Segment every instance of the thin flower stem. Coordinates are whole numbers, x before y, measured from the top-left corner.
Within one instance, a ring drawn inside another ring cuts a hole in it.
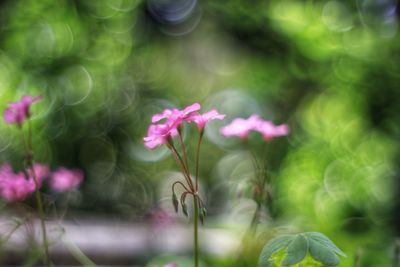
[[[32,153],[33,149],[32,144],[32,140],[31,125],[28,119],[28,126],[29,130],[28,139],[30,139],[26,141],[23,134],[22,127],[21,130],[25,145],[28,161],[28,166],[31,171],[35,185],[35,197],[41,224],[42,233],[42,237],[45,255],[45,263],[47,267],[51,267],[52,265],[50,258],[46,228],[45,221],[45,215],[42,198],[39,189],[39,184],[38,179],[34,170],[33,163],[33,158]]]
[[[36,187],[35,194],[36,202],[38,207],[39,215],[41,223],[42,233],[43,244],[45,252],[45,263],[47,267],[51,267],[52,265],[50,258],[48,246],[48,242],[47,237],[45,222],[45,217],[42,200],[38,185],[37,179],[35,174],[32,175],[34,176],[35,185]],[[34,171],[33,166],[31,169],[33,173],[35,172]]]
[[[196,160],[196,171],[195,175],[196,191],[197,193],[199,186],[199,160],[200,150],[203,134],[204,133],[202,129],[199,136],[198,145],[197,143]]]
[[[249,236],[250,235],[253,235],[256,231],[257,227],[257,223],[259,219],[262,206],[262,201],[263,203],[265,189],[267,182],[266,172],[265,172],[263,163],[260,164],[255,154],[247,142],[245,142],[246,147],[250,155],[252,160],[253,166],[255,168],[256,176],[256,185],[254,199],[257,205],[256,209],[252,218],[250,226],[247,232]],[[266,196],[269,196],[269,192],[268,195]],[[269,200],[268,203],[269,205]]]
[[[33,140],[32,133],[32,128],[31,121],[30,119],[26,120],[28,121],[28,147],[30,148],[30,152],[32,152],[32,138]]]
[[[184,143],[182,134],[180,128],[178,131],[180,143],[181,143],[183,155],[183,163],[185,164],[186,168],[186,169],[189,173],[188,157],[187,156],[185,143]]]
[[[262,185],[263,189],[268,182],[267,170],[266,172],[268,166],[267,165],[267,153],[268,143],[266,143],[263,150],[262,155],[261,165],[262,169],[266,171],[261,173],[262,183]]]
[[[16,230],[18,230],[18,228],[26,222],[27,222],[29,218],[28,217],[24,218],[21,222],[17,222],[15,225],[8,234],[3,237],[0,242],[2,244],[7,242],[11,237]]]
[[[198,234],[198,229],[199,213],[198,200],[198,196],[196,193],[194,196],[194,203],[193,201],[194,209],[194,266],[197,267],[198,267],[199,263],[199,253]]]
[[[21,125],[20,127],[18,127],[19,130],[21,134],[22,144],[23,142],[24,149],[27,154],[31,152],[28,151],[30,150],[29,147],[27,140],[26,141],[25,136]]]
[[[174,189],[176,184],[180,184],[185,190],[185,191],[189,191],[190,193],[190,191],[183,183],[179,181],[175,181],[172,186],[172,191],[175,192]]]
[[[176,160],[178,164],[179,165],[180,165],[182,169],[182,173],[183,173],[186,180],[192,192],[193,190],[194,192],[194,187],[191,179],[190,174],[187,168],[186,168],[184,163],[181,157],[174,146],[172,145],[169,146],[174,155]]]

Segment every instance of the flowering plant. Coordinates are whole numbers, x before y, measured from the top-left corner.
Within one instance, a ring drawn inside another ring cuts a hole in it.
[[[226,137],[240,137],[245,143],[253,162],[255,175],[256,177],[253,184],[253,197],[257,205],[257,208],[252,220],[252,227],[256,228],[260,210],[263,204],[271,202],[271,194],[269,188],[265,167],[262,163],[264,160],[260,161],[253,151],[251,146],[248,143],[248,136],[252,131],[260,133],[266,142],[270,141],[274,138],[288,135],[289,131],[289,128],[287,124],[275,125],[270,121],[262,119],[259,115],[253,113],[248,119],[238,118],[233,119],[231,123],[221,128],[220,133]]]
[[[177,109],[166,109],[161,113],[153,115],[151,120],[152,122],[148,129],[148,134],[144,139],[145,146],[151,150],[161,145],[166,145],[170,150],[176,161],[180,167],[185,180],[185,182],[175,181],[172,186],[172,201],[176,212],[178,212],[180,203],[183,213],[187,216],[189,216],[186,199],[189,194],[193,197],[193,205],[194,209],[193,213],[194,233],[194,265],[197,267],[199,263],[198,232],[198,221],[203,222],[206,215],[206,208],[204,202],[201,197],[199,191],[199,160],[200,148],[206,124],[212,120],[216,119],[220,120],[224,119],[225,115],[219,113],[214,109],[203,114],[198,113],[201,107],[200,103],[195,103],[181,110]],[[199,136],[196,153],[195,174],[193,179],[189,166],[189,162],[185,145],[182,133],[183,122],[193,122],[197,125]],[[180,185],[184,190],[179,199],[179,201],[174,188]],[[179,153],[174,143],[174,137],[178,137],[181,147],[181,153]]]
[[[16,125],[21,134],[21,140],[24,145],[25,154],[24,159],[24,170],[15,174],[10,164],[6,163],[0,166],[0,197],[7,202],[19,202],[24,200],[34,194],[41,224],[42,235],[44,251],[44,261],[47,267],[52,266],[48,246],[48,241],[45,220],[45,211],[40,190],[44,181],[49,178],[49,184],[51,189],[57,192],[66,192],[74,189],[79,186],[83,179],[83,173],[79,170],[73,170],[62,167],[52,173],[46,164],[41,164],[35,163],[33,155],[32,128],[30,120],[31,116],[30,106],[43,98],[40,96],[32,96],[26,95],[21,97],[20,101],[9,103],[3,114],[4,121],[8,124],[12,124]],[[26,122],[28,125],[28,135],[25,134],[23,127]]]

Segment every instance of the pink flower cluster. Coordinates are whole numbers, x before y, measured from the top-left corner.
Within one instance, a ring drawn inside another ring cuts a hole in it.
[[[5,164],[0,167],[0,195],[5,201],[10,202],[21,201],[25,199],[29,196],[34,192],[36,188],[35,181],[30,170],[27,173],[21,172],[15,174],[12,169],[10,164]],[[42,181],[48,176],[49,170],[47,166],[39,164],[35,164],[33,167],[37,180],[39,188],[42,184]]]
[[[50,185],[52,189],[58,192],[63,192],[71,190],[77,187],[83,179],[83,173],[79,170],[69,170],[64,168],[60,168],[52,173],[51,173],[47,165],[41,164],[33,164],[33,171],[30,169],[25,172],[14,173],[10,164],[6,163],[0,167],[0,197],[4,199],[7,202],[15,202],[22,201],[30,196],[36,189],[36,184],[34,178],[35,176],[37,180],[38,189],[40,189],[44,180],[49,177],[50,181]]]
[[[180,126],[184,121],[189,122],[195,122],[198,128],[202,133],[206,124],[211,120],[217,119],[222,120],[226,115],[219,114],[217,110],[213,109],[210,111],[203,114],[196,112],[201,109],[201,105],[199,103],[195,103],[181,110],[175,108],[173,109],[166,109],[161,113],[153,115],[151,120],[152,122],[148,129],[147,135],[144,139],[145,146],[150,149],[153,149],[163,144],[166,144],[170,138],[172,138],[178,135],[178,130]],[[163,123],[159,122],[165,120]]]
[[[35,97],[26,95],[21,97],[20,101],[8,103],[8,106],[4,112],[3,117],[6,123],[10,124],[14,124],[21,125],[25,120],[31,116],[30,111],[30,106],[34,103],[39,101],[43,98],[40,96]]]
[[[259,115],[253,113],[248,119],[238,118],[234,119],[231,123],[222,128],[221,127],[221,131],[222,135],[229,137],[230,136],[237,136],[245,140],[251,131],[255,131],[261,133],[265,141],[271,140],[272,138],[280,136],[284,136],[288,134],[289,130],[288,125],[284,124],[276,126],[270,121],[263,120]]]

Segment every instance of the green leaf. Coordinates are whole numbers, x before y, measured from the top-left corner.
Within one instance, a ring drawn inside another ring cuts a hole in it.
[[[304,235],[302,234],[298,234],[292,241],[288,246],[286,256],[281,263],[284,266],[289,266],[293,265],[302,261],[307,254],[308,248],[308,242]]]
[[[179,204],[177,197],[174,191],[173,194],[172,198],[173,204],[175,211],[176,212],[178,212]]]
[[[276,252],[288,246],[289,243],[294,239],[294,235],[283,235],[270,240],[263,248],[259,258],[259,265],[262,267],[270,267],[273,263],[271,259],[270,261],[270,257]]]
[[[344,257],[346,257],[346,254],[335,245],[329,238],[322,234],[318,232],[308,232],[304,234],[308,237],[309,241],[310,239],[318,243],[322,246],[324,246],[330,250]]]
[[[316,260],[327,266],[335,266],[339,264],[340,262],[339,258],[336,255],[331,249],[317,241],[315,239],[309,238],[309,250],[312,257]]]

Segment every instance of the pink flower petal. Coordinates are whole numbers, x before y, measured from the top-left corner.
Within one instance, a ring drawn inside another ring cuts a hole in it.
[[[182,110],[176,109],[166,109],[161,113],[153,115],[151,121],[155,123],[165,119],[166,121],[161,124],[153,124],[149,126],[148,130],[147,135],[144,139],[144,143],[147,148],[153,149],[163,144],[167,144],[168,138],[176,136],[178,133],[178,128],[185,119],[192,115],[192,113],[201,108],[200,104],[195,103],[187,107]]]
[[[4,121],[9,124],[18,124],[18,125],[22,124],[25,120],[25,119],[30,117],[30,106],[34,103],[41,100],[43,98],[40,96],[35,97],[26,95],[26,96],[21,97],[20,101],[16,102],[9,103],[7,108],[6,109],[3,114]]]
[[[215,120],[216,119],[221,120],[225,118],[225,115],[221,114],[220,115],[216,109],[212,109],[212,110],[203,114],[198,114],[198,113],[188,117],[186,120],[186,121],[190,122],[194,121],[197,125],[198,129],[200,130],[204,129],[205,125],[211,120]]]
[[[25,174],[22,172],[15,174],[9,164],[5,164],[0,167],[0,197],[4,199],[5,201],[10,202],[14,202],[21,201],[25,199],[31,195],[35,190],[35,183],[31,177],[25,177]]]

